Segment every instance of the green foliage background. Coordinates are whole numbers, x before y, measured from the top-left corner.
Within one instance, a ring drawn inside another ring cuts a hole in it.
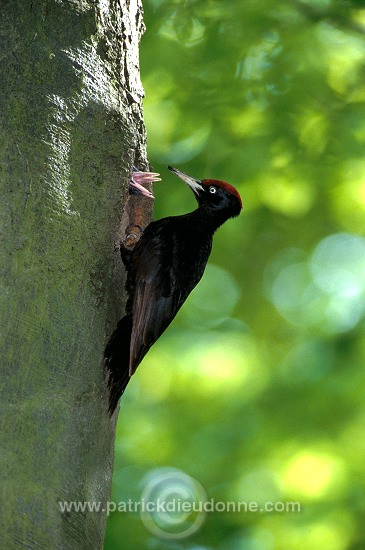
[[[163,181],[155,185],[155,218],[187,212],[196,206],[191,192],[165,168],[168,163],[198,178],[210,177],[230,182],[239,189],[245,206],[241,216],[218,230],[207,273],[170,328],[146,357],[122,400],[118,426],[113,493],[114,501],[139,500],[146,479],[169,467],[180,469],[200,482],[209,497],[220,501],[301,502],[300,513],[209,513],[198,532],[188,539],[159,539],[145,528],[138,514],[112,513],[109,520],[105,548],[196,550],[359,550],[365,548],[365,413],[364,334],[365,254],[364,223],[365,197],[365,1],[318,0],[296,1],[144,0],[147,29],[141,48],[142,77],[146,92],[145,108],[149,154],[154,169],[162,174]]]

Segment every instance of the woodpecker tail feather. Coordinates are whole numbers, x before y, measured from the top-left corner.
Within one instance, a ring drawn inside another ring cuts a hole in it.
[[[109,412],[111,417],[114,412],[119,400],[123,393],[130,379],[129,369],[130,344],[132,325],[132,315],[125,315],[119,322],[106,347],[104,354],[105,366],[109,373],[108,387],[110,392],[109,399]]]

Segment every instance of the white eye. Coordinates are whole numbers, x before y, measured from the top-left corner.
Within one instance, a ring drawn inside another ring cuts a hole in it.
[[[216,187],[212,186],[209,187],[209,192],[213,194],[217,192],[217,191]]]

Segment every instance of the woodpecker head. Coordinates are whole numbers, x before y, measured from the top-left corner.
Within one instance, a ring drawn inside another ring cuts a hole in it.
[[[200,207],[218,213],[225,213],[226,218],[234,217],[239,215],[242,208],[242,203],[241,198],[237,190],[231,185],[223,181],[210,179],[198,180],[172,167],[168,166],[169,170],[175,174],[187,184],[193,191]]]

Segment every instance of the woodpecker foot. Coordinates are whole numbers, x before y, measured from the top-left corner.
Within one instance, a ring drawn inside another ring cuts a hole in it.
[[[153,183],[161,180],[158,173],[140,171],[133,169],[130,181],[130,185],[132,190],[147,197],[154,199],[153,193],[144,187],[143,188],[143,184]]]
[[[127,226],[126,233],[126,237],[122,244],[126,247],[129,247],[135,245],[137,241],[138,242],[142,235],[143,231],[144,230],[142,226],[138,225],[132,225],[134,224]]]
[[[132,251],[131,247],[135,245],[139,240],[143,232],[143,227],[136,225],[129,225],[126,230],[126,237],[124,241],[120,241],[119,248],[122,260],[126,268],[128,268]]]

